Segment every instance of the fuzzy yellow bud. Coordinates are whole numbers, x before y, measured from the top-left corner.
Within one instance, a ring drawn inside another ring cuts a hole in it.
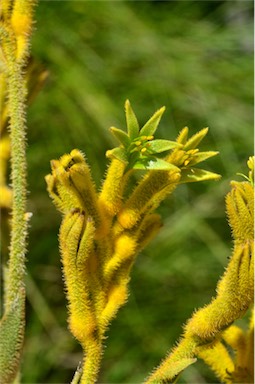
[[[231,182],[232,189],[230,193],[226,196],[226,203],[227,211],[229,219],[229,223],[232,229],[234,239],[239,242],[244,242],[247,240],[254,240],[254,231],[253,227],[254,217],[254,191],[252,185],[248,182]]]
[[[125,184],[126,178],[124,179],[123,177],[126,166],[126,164],[121,161],[117,159],[113,159],[108,169],[107,174],[102,187],[102,190],[99,196],[99,204],[102,209],[106,212],[106,214],[112,217],[120,210],[122,202],[122,196]]]
[[[130,262],[135,256],[135,252],[137,244],[136,239],[131,236],[127,234],[122,234],[116,239],[115,244],[114,252],[110,260],[106,264],[104,268],[104,277],[106,281],[110,281],[113,277],[113,274],[117,274],[120,268],[126,265],[129,267],[129,263],[127,263],[128,259]]]
[[[35,2],[34,0],[16,0],[12,11],[11,20],[11,25],[14,32],[16,36],[17,49],[16,53],[16,57],[18,61],[22,60],[27,53],[28,47],[28,40],[30,33],[31,35],[32,27],[33,13],[33,9]]]
[[[138,185],[118,215],[118,220],[122,227],[129,229],[133,227],[138,223],[141,218],[143,214],[147,213],[157,208],[161,201],[176,188],[180,177],[180,173],[173,171],[152,171],[149,175],[145,176],[145,177]]]
[[[120,307],[121,306],[126,302],[128,295],[127,285],[125,281],[124,284],[116,285],[112,285],[107,296],[107,303],[104,309],[101,314],[100,319],[100,323],[103,329],[106,329],[109,323],[115,315]]]

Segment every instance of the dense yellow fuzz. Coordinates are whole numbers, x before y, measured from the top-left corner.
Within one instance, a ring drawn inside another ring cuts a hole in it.
[[[8,18],[10,14],[11,8],[11,0],[1,0],[0,13],[0,17],[2,17],[4,19],[8,19]]]
[[[111,320],[112,320],[120,306],[122,306],[126,301],[128,296],[127,285],[125,284],[121,284],[119,285],[115,285],[111,286],[109,292],[107,296],[107,301],[104,309],[101,314],[100,319],[100,324],[101,322],[103,328],[105,329],[108,325]]]
[[[176,188],[180,177],[180,173],[173,171],[152,171],[141,181],[135,189],[118,215],[118,221],[124,228],[129,229],[136,225],[140,219],[143,214],[148,213],[157,208],[161,201]]]
[[[137,242],[138,246],[137,251],[141,251],[156,235],[159,231],[162,226],[161,216],[157,214],[150,214],[146,216],[145,217],[140,226],[138,230],[138,237]]]
[[[20,1],[15,1],[15,5],[12,12],[11,21],[12,27],[17,37],[21,35],[26,35],[31,31],[32,21],[32,17],[30,13],[29,15],[28,9],[26,9],[24,0],[18,0]]]
[[[115,240],[115,253],[119,255],[120,258],[125,258],[127,254],[128,255],[127,258],[130,254],[131,256],[135,250],[136,246],[136,240],[129,235],[127,234],[123,234]]]
[[[84,343],[87,344],[93,336],[93,335],[97,328],[97,321],[93,314],[88,311],[80,311],[79,315],[74,309],[70,307],[69,327],[71,332],[80,343]]]
[[[246,365],[247,355],[247,341],[246,336],[242,329],[236,326],[237,325],[232,325],[224,331],[222,336],[223,336],[224,341],[233,349],[236,355],[236,361],[238,366],[244,367]]]
[[[94,338],[89,339],[89,343],[85,344],[87,345],[82,344],[84,351],[83,373],[81,378],[79,382],[81,384],[93,384],[97,382],[97,378],[101,360],[101,358],[103,351],[102,345],[102,341],[96,337],[96,334]]]
[[[32,30],[33,16],[33,9],[35,2],[34,0],[15,0],[10,20],[11,26],[16,38],[16,55],[17,61],[22,61],[27,54],[28,48],[29,36]]]
[[[124,208],[120,213],[118,216],[118,220],[121,226],[126,229],[131,228],[134,226],[139,219],[140,218],[140,214],[139,210],[132,209],[128,208]]]
[[[106,225],[106,220],[99,207],[97,193],[93,182],[91,176],[89,167],[86,162],[84,157],[79,150],[73,150],[70,154],[66,154],[61,157],[59,161],[55,160],[51,162],[52,170],[52,175],[48,175],[45,177],[48,187],[48,191],[58,207],[63,212],[67,212],[72,208],[79,208],[85,211],[87,215],[92,217],[96,227],[95,238],[99,238],[103,236],[107,233],[108,229]]]
[[[106,264],[104,268],[104,277],[106,281],[109,281],[112,277],[115,271],[127,261],[127,260],[135,257],[135,252],[137,244],[135,239],[130,236],[131,235],[124,234],[122,235],[121,235],[116,239],[115,244],[114,252],[111,258]]]
[[[103,210],[104,209],[109,216],[113,217],[120,210],[122,202],[122,195],[124,187],[124,182],[123,177],[126,166],[126,164],[121,161],[117,159],[113,159],[110,164],[109,168],[108,168],[105,180],[104,180],[101,192],[99,196],[99,203]]]
[[[84,205],[81,203],[76,194],[72,194],[69,188],[66,188],[66,187],[63,183],[59,182],[59,180],[54,173],[52,175],[50,174],[45,177],[45,180],[47,184],[47,189],[50,196],[53,200],[60,212],[64,213],[68,212],[75,207],[80,209],[84,209]]]
[[[62,252],[62,259],[64,267],[76,268],[76,260],[78,248],[79,243],[81,239],[84,226],[84,214],[78,211],[74,211],[69,213],[64,219],[61,226],[59,236],[61,252]],[[67,268],[67,274],[68,278],[70,278],[69,274]]]
[[[231,182],[232,188],[231,192],[227,195],[226,200],[226,205],[229,222],[233,232],[234,239],[241,242],[250,239],[250,240],[254,239],[254,232],[253,228],[254,218],[254,190],[252,186],[249,182]]]
[[[90,227],[92,223],[89,223],[89,227],[85,229],[85,218],[83,213],[77,212],[72,212],[64,218],[60,231],[60,242],[62,257],[62,261],[64,268],[64,274],[67,291],[67,295],[69,302],[69,312],[70,310],[69,320],[70,328],[75,337],[82,343],[88,335],[94,332],[96,325],[96,319],[92,309],[93,309],[90,299],[88,279],[87,280],[88,275],[85,269],[85,260],[90,256],[91,252],[92,244],[89,244],[92,240],[90,236],[93,232],[93,228]],[[80,248],[85,254],[79,255]],[[88,240],[88,244],[83,244],[85,239]]]
[[[217,342],[211,346],[213,347],[206,348],[200,347],[197,352],[198,356],[203,359],[206,364],[210,367],[221,380],[221,382],[228,384],[233,383],[231,379],[231,374],[234,370],[234,364],[230,356],[226,347],[220,342]]]

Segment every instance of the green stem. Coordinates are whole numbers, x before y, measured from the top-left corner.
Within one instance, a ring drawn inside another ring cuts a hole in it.
[[[16,62],[15,55],[14,44],[12,36],[8,35],[5,42],[5,51],[8,69],[7,75],[8,81],[8,103],[10,122],[9,126],[11,143],[11,177],[13,193],[13,198],[11,228],[10,252],[6,296],[6,310],[10,309],[20,290],[24,286],[26,241],[27,231],[26,206],[26,113],[26,93],[25,80],[22,71],[22,64]]]
[[[81,379],[80,384],[92,384],[96,383],[100,366],[102,355],[103,350],[101,342],[97,340],[90,340],[87,346],[84,350],[85,350],[85,354],[84,361],[82,378]]]

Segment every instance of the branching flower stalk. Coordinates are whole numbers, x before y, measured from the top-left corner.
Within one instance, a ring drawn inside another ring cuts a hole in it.
[[[222,383],[254,383],[254,339],[254,323],[252,318],[249,329],[246,333],[240,328],[232,324],[236,320],[242,317],[253,304],[254,296],[254,194],[253,186],[254,182],[254,158],[250,157],[248,161],[249,174],[245,182],[231,181],[231,189],[226,198],[226,205],[229,222],[234,240],[234,247],[232,256],[224,274],[217,286],[216,297],[212,299],[210,304],[195,312],[184,328],[184,333],[179,343],[147,380],[146,384],[174,383],[180,372],[195,361],[197,357],[202,358],[205,362],[215,373]]]
[[[119,309],[128,299],[128,285],[131,270],[137,255],[157,233],[162,225],[160,216],[154,212],[159,205],[180,183],[205,180],[218,179],[220,175],[193,167],[193,165],[217,154],[217,152],[199,152],[197,146],[206,134],[208,129],[202,130],[188,140],[188,127],[182,130],[176,141],[159,140],[153,138],[165,108],[157,111],[141,129],[128,100],[125,105],[127,126],[127,133],[115,127],[110,129],[121,145],[107,152],[110,163],[100,190],[97,191],[84,155],[77,149],[51,162],[52,174],[46,176],[49,193],[58,209],[62,212],[63,218],[60,230],[59,239],[69,310],[69,327],[72,333],[80,343],[84,351],[83,373],[81,379],[81,384],[91,384],[97,381],[107,328]],[[142,170],[143,175],[133,190],[129,192],[130,175],[136,170]]]
[[[15,378],[19,363],[24,331],[24,308],[25,292],[24,283],[25,261],[26,242],[28,215],[26,211],[26,90],[25,78],[23,72],[28,56],[30,39],[32,28],[32,18],[35,1],[29,0],[1,0],[1,9],[0,35],[3,61],[2,66],[7,83],[8,111],[11,148],[11,178],[13,194],[12,201],[11,232],[11,238],[8,270],[5,290],[4,315],[1,324],[1,353],[0,357],[1,373],[1,382],[8,383]]]

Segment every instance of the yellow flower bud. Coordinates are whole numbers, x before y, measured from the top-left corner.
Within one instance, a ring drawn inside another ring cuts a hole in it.
[[[253,227],[254,219],[254,191],[252,185],[248,182],[236,182],[232,181],[231,184],[232,188],[230,194],[229,192],[226,198],[226,204],[227,212],[234,239],[239,242],[244,242],[247,240],[254,240],[254,231]]]

